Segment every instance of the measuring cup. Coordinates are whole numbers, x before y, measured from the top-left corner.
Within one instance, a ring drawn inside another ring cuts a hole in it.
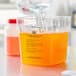
[[[68,39],[69,32],[70,26],[70,17],[58,16],[54,17],[48,18],[41,19],[43,20],[38,21],[34,18],[30,18],[26,19],[25,17],[23,18],[19,18],[19,22],[17,23],[19,23],[20,33],[20,39],[21,55],[21,60],[23,64],[38,66],[52,66],[58,64],[67,62],[66,61],[67,55]]]

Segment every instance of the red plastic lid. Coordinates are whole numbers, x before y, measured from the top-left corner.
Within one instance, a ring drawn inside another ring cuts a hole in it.
[[[8,22],[10,24],[16,24],[17,22],[17,20],[15,19],[9,19]]]

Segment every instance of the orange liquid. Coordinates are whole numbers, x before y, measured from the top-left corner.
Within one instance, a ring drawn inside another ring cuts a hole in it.
[[[19,42],[19,38],[17,37],[7,37],[7,55],[14,56],[19,56],[20,55]]]
[[[60,33],[46,34],[33,34],[21,33],[20,36],[21,49],[22,57],[22,63],[25,64],[37,65],[42,66],[51,66],[56,64],[63,63],[66,61],[66,57],[68,42],[68,32],[64,32],[66,33]]]

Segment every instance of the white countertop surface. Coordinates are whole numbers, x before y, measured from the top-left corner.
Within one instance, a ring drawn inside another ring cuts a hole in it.
[[[5,56],[2,55],[4,54],[3,51],[1,51],[0,54],[0,76],[62,76],[61,73],[63,71],[68,69],[70,69],[68,70],[73,69],[73,66],[70,65],[73,65],[69,63],[67,64],[64,63],[50,67],[39,67],[35,66],[25,65],[21,64],[20,57]],[[75,70],[76,68],[76,67],[74,67]]]

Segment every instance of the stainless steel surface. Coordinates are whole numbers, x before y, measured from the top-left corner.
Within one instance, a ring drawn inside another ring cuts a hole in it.
[[[15,3],[4,3],[0,4],[0,9],[17,9],[17,7]]]
[[[9,0],[0,0],[0,3],[9,3]]]
[[[0,0],[0,9],[17,9],[16,2],[16,0]]]

